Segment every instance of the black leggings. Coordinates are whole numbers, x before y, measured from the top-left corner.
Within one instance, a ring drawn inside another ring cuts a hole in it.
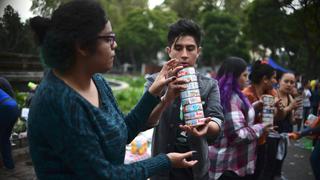
[[[285,152],[284,156],[282,160],[278,160],[277,157],[278,147],[280,139],[278,138],[276,138],[268,137],[266,143],[265,163],[263,170],[259,178],[259,180],[273,180],[275,176],[279,176],[281,175],[282,167],[283,162],[287,154],[287,145],[285,142]]]

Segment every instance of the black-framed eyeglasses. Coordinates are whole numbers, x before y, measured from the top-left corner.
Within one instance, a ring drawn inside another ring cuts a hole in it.
[[[110,43],[110,46],[113,47],[115,43],[116,39],[115,33],[110,33],[112,34],[106,35],[97,36],[98,39],[102,39],[107,42]]]

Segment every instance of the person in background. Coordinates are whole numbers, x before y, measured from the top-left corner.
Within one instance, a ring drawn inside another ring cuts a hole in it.
[[[138,103],[128,115],[124,116],[118,107],[110,87],[101,74],[112,69],[117,45],[110,21],[99,3],[92,0],[72,0],[58,7],[53,13],[50,19],[39,17],[32,18],[29,23],[37,36],[40,48],[40,53],[42,60],[50,69],[38,87],[32,101],[28,121],[28,135],[30,152],[36,174],[38,179],[55,180],[83,179],[87,180],[110,179],[146,179],[160,172],[167,171],[171,168],[190,168],[198,161],[187,161],[186,158],[191,156],[193,152],[160,154],[156,157],[126,165],[124,163],[126,144],[130,143],[140,131],[149,128],[148,118],[153,109],[163,100],[163,103],[169,103],[172,99],[165,97],[177,95],[172,93],[181,91],[170,84],[176,80],[175,74],[181,67],[176,60],[171,60],[164,65],[153,85],[144,94]],[[160,98],[160,93],[169,82],[169,87],[166,95]]]
[[[217,77],[221,94],[221,103],[223,107],[225,120],[222,128],[223,134],[215,141],[218,142],[209,147],[210,169],[210,179],[229,180],[253,180],[252,176],[254,173],[256,161],[256,150],[258,139],[263,133],[268,131],[272,124],[254,123],[254,116],[255,114],[254,109],[248,99],[241,91],[248,83],[248,77],[247,64],[243,59],[236,57],[228,57],[222,64],[218,72]]]
[[[15,165],[13,160],[12,153],[10,138],[15,122],[18,120],[19,114],[20,113],[18,105],[15,99],[14,98],[14,93],[12,88],[10,84],[5,78],[1,77],[0,80],[0,150],[4,167],[8,169],[14,169]]]
[[[311,95],[310,86],[310,82],[306,80],[303,83],[303,90],[302,94],[303,102],[302,100],[303,108],[303,119],[302,124],[303,122],[303,126],[305,129],[305,125],[304,124],[307,119],[309,114],[310,114],[311,104],[310,99]]]
[[[193,156],[193,158],[198,160],[197,164],[191,168],[183,169],[173,169],[169,172],[164,172],[151,178],[153,180],[161,179],[180,180],[182,179],[187,180],[205,180],[209,178],[208,173],[209,166],[208,149],[208,143],[212,143],[213,141],[220,131],[220,127],[224,117],[223,118],[222,108],[220,104],[220,95],[217,83],[217,81],[197,73],[197,77],[198,81],[201,99],[203,102],[203,106],[204,114],[208,121],[205,125],[194,128],[183,125],[184,123],[183,117],[181,117],[181,101],[179,96],[173,102],[165,104],[154,111],[150,117],[155,127],[152,143],[152,156],[156,156],[162,153],[177,152],[185,153],[191,150],[196,151]],[[178,59],[179,64],[184,67],[195,66],[201,49],[200,45],[201,39],[201,34],[199,26],[193,21],[185,19],[180,19],[169,27],[168,37],[168,46],[166,49],[169,57]],[[154,82],[158,74],[153,74],[147,78],[145,89],[149,89],[156,82]]]
[[[311,94],[310,101],[312,110],[312,114],[315,114],[313,115],[318,116],[319,111],[320,97],[320,92],[319,87],[320,89],[320,83],[318,81],[314,80],[313,81],[314,84],[311,90]]]
[[[261,101],[259,102],[261,103],[254,106],[257,114],[256,114],[254,123],[262,123],[262,106],[261,99],[263,95],[267,95],[276,96],[276,90],[272,88],[276,81],[276,71],[269,65],[260,61],[257,61],[253,64],[249,78],[252,84],[245,88],[242,92],[247,97],[251,104]],[[257,153],[257,159],[256,163],[255,172],[252,178],[256,180],[267,178],[262,174],[268,172],[270,167],[266,167],[266,162],[269,161],[268,153],[275,149],[269,151],[266,142],[267,132],[258,140]],[[274,117],[280,116],[281,112],[280,102],[279,101],[275,103],[275,113]]]
[[[303,100],[299,99],[294,99],[291,94],[294,89],[295,85],[295,77],[293,73],[284,73],[278,71],[277,76],[278,76],[279,88],[277,91],[276,101],[280,99],[283,106],[283,113],[281,117],[277,117],[274,121],[274,125],[277,126],[276,132],[274,132],[273,136],[268,137],[270,142],[269,147],[274,147],[274,153],[270,153],[270,156],[274,158],[269,158],[268,166],[272,167],[274,168],[270,168],[269,174],[271,178],[277,180],[286,179],[282,174],[282,166],[287,153],[286,133],[293,132],[293,124],[295,123],[294,112],[301,104]],[[277,158],[278,150],[278,146],[282,146],[283,144],[284,150],[283,154],[281,158]]]
[[[0,88],[7,93],[10,97],[15,98],[15,94],[11,85],[7,79],[3,77],[0,77]]]

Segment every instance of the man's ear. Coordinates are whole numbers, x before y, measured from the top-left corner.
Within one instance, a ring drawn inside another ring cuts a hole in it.
[[[167,46],[166,49],[166,51],[169,57],[171,58],[173,57],[170,57],[171,49],[171,48]]]
[[[197,57],[196,55],[197,59],[200,55],[202,49],[201,45],[198,49],[197,47]]]

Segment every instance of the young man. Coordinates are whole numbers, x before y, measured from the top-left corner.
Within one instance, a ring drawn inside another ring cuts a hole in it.
[[[153,156],[161,153],[194,151],[193,159],[199,160],[198,162],[193,168],[185,169],[172,169],[172,170],[150,178],[154,180],[175,179],[179,180],[183,179],[186,180],[190,179],[199,180],[208,179],[209,160],[208,157],[208,142],[212,142],[219,133],[223,117],[222,108],[220,104],[220,95],[217,83],[217,81],[199,74],[197,73],[198,82],[205,115],[205,117],[210,117],[206,124],[196,128],[192,128],[184,125],[184,121],[181,115],[181,101],[179,96],[177,95],[174,102],[169,104],[160,103],[154,110],[150,117],[153,121],[148,122],[155,122],[149,125],[156,126],[153,136],[152,153]],[[166,50],[171,59],[175,58],[179,60],[179,65],[186,67],[195,65],[201,49],[200,45],[201,37],[200,27],[191,20],[181,19],[169,27],[168,38],[168,46]],[[150,87],[157,75],[157,73],[147,77],[146,90]],[[178,86],[182,84],[175,84]],[[160,112],[164,109],[163,113]]]

